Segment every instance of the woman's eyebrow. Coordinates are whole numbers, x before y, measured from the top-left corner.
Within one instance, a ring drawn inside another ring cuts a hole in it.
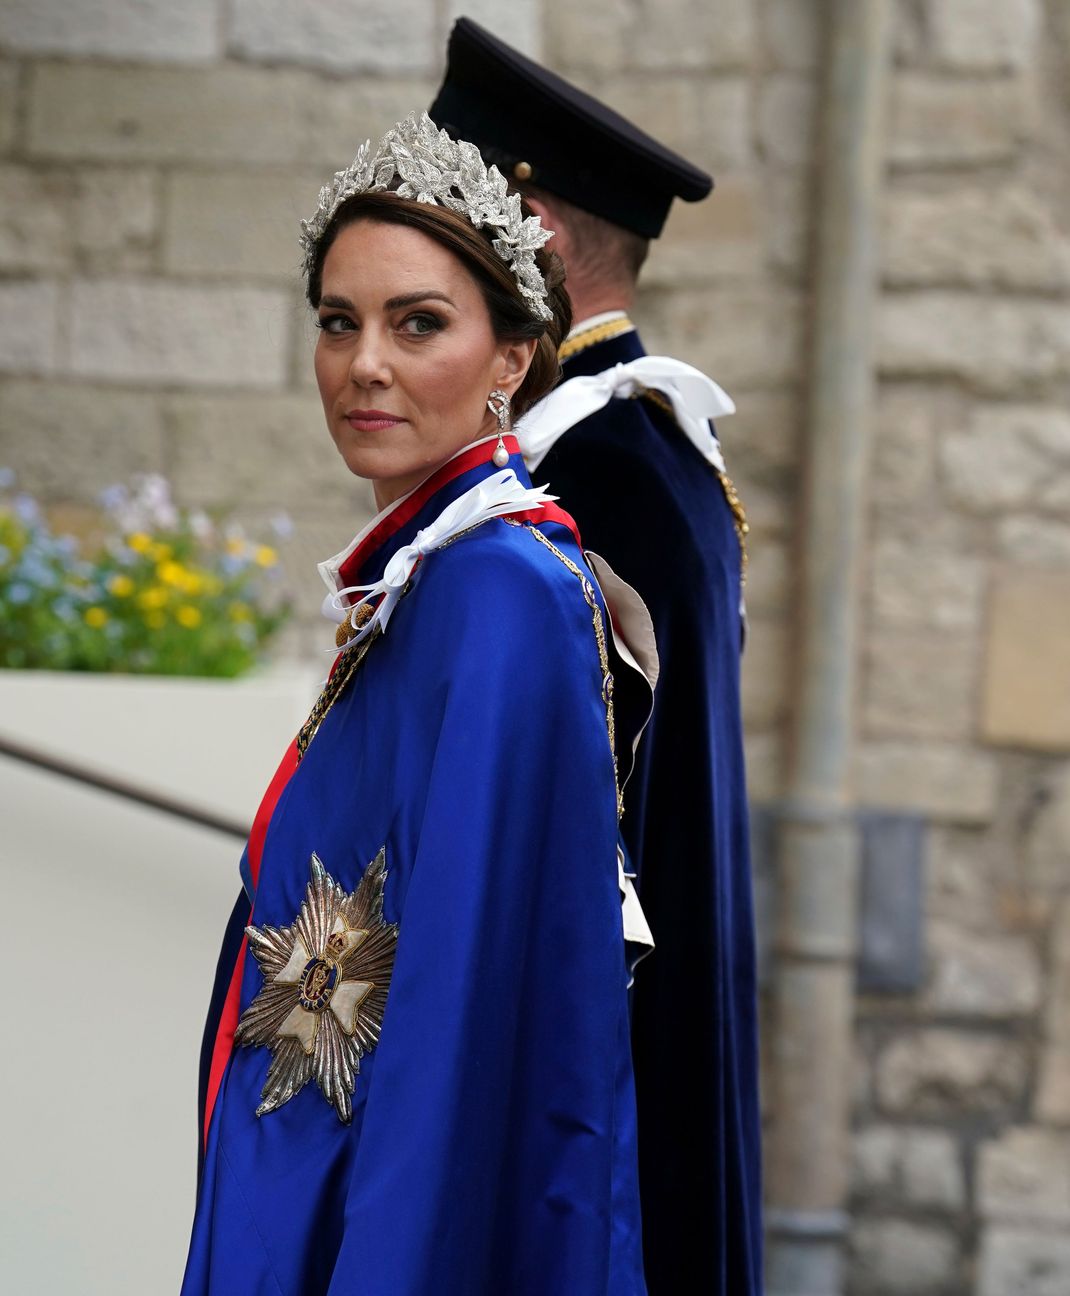
[[[422,290],[390,298],[384,304],[386,309],[393,310],[416,304],[422,301],[431,300],[441,301],[456,309],[454,302],[445,294],[436,290]]]
[[[323,295],[320,300],[320,307],[324,306],[351,311],[354,309],[353,304],[350,300],[342,296],[330,295]]]

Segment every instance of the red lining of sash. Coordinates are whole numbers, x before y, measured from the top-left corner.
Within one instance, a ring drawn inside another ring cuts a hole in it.
[[[207,1086],[203,1127],[206,1146],[210,1122],[224,1073],[232,1052],[234,1037],[239,1017],[240,991],[248,938],[243,938],[235,963],[214,1041]],[[250,871],[254,888],[258,881],[264,845],[269,824],[280,797],[297,766],[296,738],[286,752],[260,804],[250,834],[247,848]]]

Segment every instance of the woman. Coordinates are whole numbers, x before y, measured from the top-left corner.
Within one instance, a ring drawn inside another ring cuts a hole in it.
[[[608,617],[567,516],[528,480],[508,421],[551,387],[571,312],[545,232],[471,145],[453,143],[425,118],[402,122],[322,191],[319,212],[303,227],[308,295],[320,328],[315,365],[328,427],[349,470],[372,480],[380,513],[344,552],[321,566],[341,648],[329,682],[263,799],[243,861],[245,943],[224,948],[205,1051],[203,1166],[184,1294],[448,1296],[632,1296],[643,1291],[628,1020],[614,739],[627,754],[638,723],[616,736]],[[635,617],[625,596],[615,619]],[[647,684],[631,696],[649,705]]]

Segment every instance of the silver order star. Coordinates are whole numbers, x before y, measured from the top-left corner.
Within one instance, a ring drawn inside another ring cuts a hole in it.
[[[288,928],[249,926],[245,932],[264,977],[264,986],[240,1018],[235,1036],[238,1045],[269,1047],[273,1053],[256,1116],[276,1110],[314,1079],[342,1122],[349,1123],[352,1113],[351,1098],[361,1059],[378,1041],[394,962],[398,925],[385,923],[382,916],[386,866],[385,846],[367,866],[356,890],[347,894],[330,876],[315,853],[310,859],[311,876],[298,917]]]

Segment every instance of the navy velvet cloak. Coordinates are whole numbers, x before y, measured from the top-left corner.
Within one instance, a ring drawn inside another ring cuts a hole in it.
[[[576,576],[524,527],[493,519],[419,562],[409,591],[300,759],[283,760],[245,859],[254,924],[292,924],[305,895],[312,852],[347,892],[383,846],[386,852],[385,920],[399,925],[396,955],[378,1046],[362,1059],[347,1126],[311,1082],[277,1110],[255,1116],[270,1057],[266,1047],[229,1048],[224,1029],[213,1021],[205,1054],[206,1145],[183,1296],[504,1296],[644,1296],[626,969],[616,851],[618,836],[613,765],[592,612]],[[376,580],[391,554],[493,467],[485,462],[444,482],[435,475],[406,523],[361,554],[360,580]],[[232,923],[212,1012],[225,1017],[228,980],[243,1011],[262,987],[262,974],[252,956],[234,953],[238,922],[249,917],[247,901]],[[549,523],[540,529],[579,566],[584,562],[567,526]],[[516,454],[510,465],[530,484]]]
[[[576,520],[585,546],[602,555],[645,601],[653,620],[661,667],[652,720],[640,745],[635,772],[624,791],[625,815],[621,825],[657,948],[636,973],[632,1033],[638,1105],[644,1252],[649,1295],[761,1296],[761,1187],[755,951],[740,708],[740,549],[732,514],[717,476],[667,413],[647,399],[615,399],[561,436],[534,472]],[[582,350],[564,364],[564,379],[598,373],[646,354],[635,331]]]

